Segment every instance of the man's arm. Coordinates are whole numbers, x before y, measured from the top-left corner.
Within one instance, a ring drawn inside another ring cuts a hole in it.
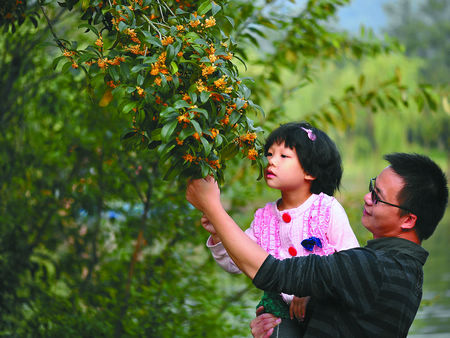
[[[245,234],[224,209],[220,200],[220,191],[217,184],[211,176],[206,178],[193,180],[189,182],[186,193],[186,198],[193,206],[202,211],[214,226],[225,248],[233,260],[243,273],[244,272],[252,280],[268,255],[261,247],[254,242]]]

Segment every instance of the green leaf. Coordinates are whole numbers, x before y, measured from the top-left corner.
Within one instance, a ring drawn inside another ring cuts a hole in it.
[[[144,64],[139,64],[137,65],[133,67],[132,66],[131,72],[136,73],[142,70],[142,69],[149,68],[148,65]]]
[[[182,129],[182,130],[178,136],[179,139],[182,140],[186,139],[187,137],[191,136],[196,132],[193,129],[189,128],[184,128],[186,129]]]
[[[216,134],[215,143],[216,147],[219,147],[223,142],[224,138],[219,134],[217,136]]]
[[[189,41],[188,42],[192,43],[197,39],[199,39],[199,36],[194,32],[190,32],[188,33],[184,36],[184,38]]]
[[[238,152],[239,150],[238,146],[233,142],[231,142],[223,148],[219,155],[221,159],[221,161],[232,159]]]
[[[122,21],[120,21],[118,25],[119,31],[122,32],[127,28],[128,28],[128,25]]]
[[[130,102],[124,105],[122,109],[122,112],[127,114],[135,108],[137,107],[138,103],[137,101],[132,101],[134,102]]]
[[[160,47],[162,48],[163,46],[160,40],[151,34],[150,32],[146,31],[142,31],[142,34],[143,32],[145,38],[144,41],[158,47]]]
[[[200,163],[201,169],[201,174],[203,178],[208,176],[209,175],[211,170],[209,166],[205,163],[203,161]]]
[[[202,135],[202,129],[200,125],[197,121],[193,120],[191,120],[191,124],[192,124],[196,132],[200,135]]]
[[[173,74],[178,72],[178,68],[179,70],[177,63],[176,64],[173,60],[170,65],[171,65],[171,71]]]
[[[87,28],[87,29],[92,31],[93,32],[98,36],[99,36],[98,30],[93,26],[86,23],[84,23],[78,26],[79,30],[81,28]]]
[[[179,100],[175,102],[174,107],[175,109],[186,108],[190,107],[190,104],[183,100]]]
[[[212,7],[211,0],[207,0],[200,4],[200,5],[198,9],[198,13],[199,15],[203,15],[207,13],[208,11],[212,9]]]
[[[67,58],[64,56],[60,56],[56,58],[55,58],[52,64],[52,69],[56,69],[56,68],[58,64],[61,60]]]
[[[221,10],[221,6],[217,5],[214,1],[211,2],[212,6],[212,15],[214,16]]]
[[[203,136],[199,138],[201,139],[200,140],[203,146],[204,150],[205,156],[208,156],[210,154],[212,147],[212,146]]]
[[[162,141],[167,143],[172,135],[178,124],[178,122],[175,118],[175,120],[165,124],[161,130],[161,137]]]
[[[72,62],[69,61],[65,63],[62,68],[61,71],[63,73],[67,72],[72,65]]]
[[[201,103],[205,103],[209,98],[210,97],[210,93],[206,91],[202,91],[200,95],[200,99]]]
[[[138,86],[142,86],[145,78],[140,74],[138,74],[137,78],[137,82]]]

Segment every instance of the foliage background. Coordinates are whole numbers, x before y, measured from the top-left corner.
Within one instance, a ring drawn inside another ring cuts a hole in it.
[[[156,336],[161,337],[208,336],[249,336],[248,324],[260,293],[242,276],[231,276],[219,270],[205,248],[206,235],[199,224],[199,214],[184,201],[184,179],[163,180],[158,152],[124,147],[119,137],[130,124],[130,117],[122,113],[116,100],[105,106],[98,105],[105,88],[93,86],[79,70],[54,66],[53,60],[61,55],[51,33],[80,45],[89,43],[85,30],[79,29],[81,9],[87,2],[74,3],[72,11],[48,2],[43,7],[51,21],[51,31],[38,2],[28,1],[26,20],[14,30],[2,20],[0,75],[2,104],[0,108],[0,336]],[[423,8],[411,6],[411,1],[398,1],[389,10],[391,21],[386,29],[390,36],[399,38],[403,48],[390,38],[377,38],[367,29],[356,35],[336,30],[332,16],[349,1],[322,1],[296,3],[283,1],[230,1],[223,8],[234,24],[229,32],[237,44],[236,54],[246,63],[236,62],[240,76],[250,78],[251,99],[263,108],[265,115],[249,115],[266,133],[282,122],[306,119],[329,132],[339,146],[344,159],[344,182],[338,198],[346,209],[361,245],[370,237],[359,225],[360,212],[367,179],[383,169],[382,154],[394,151],[415,151],[428,154],[449,172],[449,144],[448,64],[443,55],[448,55],[448,24],[445,19],[450,7],[445,1],[421,1]],[[235,158],[227,161],[223,187],[224,199],[231,213],[244,229],[250,222],[255,209],[278,196],[276,191],[268,191],[250,160]],[[449,312],[449,302],[442,296],[449,287],[442,270],[449,266],[448,257],[441,250],[449,240],[448,213],[434,237],[424,244],[433,254],[426,266],[426,287],[443,292],[424,300],[421,314],[437,303]],[[448,324],[419,320],[412,329],[418,332],[434,327],[436,332],[450,332]],[[415,43],[419,30],[422,43]]]

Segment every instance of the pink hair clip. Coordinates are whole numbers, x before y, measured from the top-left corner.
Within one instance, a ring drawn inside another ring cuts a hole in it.
[[[302,129],[307,133],[308,137],[311,141],[315,141],[316,140],[316,136],[312,130],[310,129],[306,129],[308,128],[301,127],[301,129]]]

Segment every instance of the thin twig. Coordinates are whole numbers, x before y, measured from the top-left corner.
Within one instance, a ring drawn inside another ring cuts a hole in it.
[[[144,15],[143,16],[143,17],[149,24],[151,26],[158,32],[160,39],[162,38],[162,35],[156,26]]]
[[[64,51],[66,48],[64,45],[57,36],[53,29],[53,27],[42,5],[40,3],[39,5],[43,14],[46,19],[48,26],[53,36],[55,41],[59,47],[60,49]]]

